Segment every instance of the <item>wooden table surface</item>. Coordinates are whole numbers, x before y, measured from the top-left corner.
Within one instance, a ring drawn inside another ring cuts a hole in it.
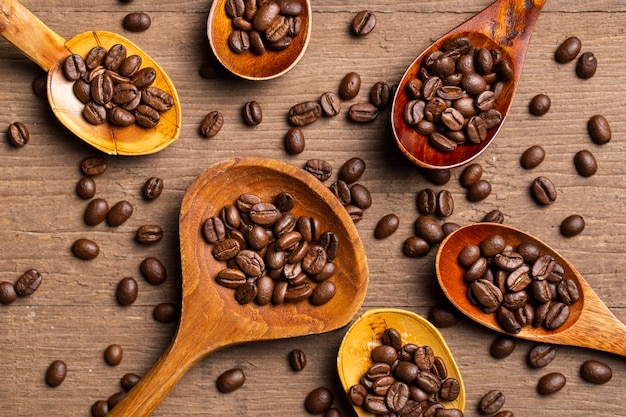
[[[358,1],[313,0],[312,40],[302,61],[284,77],[266,82],[249,82],[222,75],[209,79],[199,76],[199,68],[209,57],[205,23],[211,2],[181,0],[122,3],[115,0],[24,0],[24,5],[64,38],[92,28],[121,32],[145,50],[169,73],[177,88],[184,109],[181,139],[158,154],[142,157],[108,157],[109,169],[97,179],[97,195],[112,204],[125,198],[136,207],[131,219],[120,227],[86,226],[82,216],[87,203],[75,194],[81,159],[99,153],[80,141],[55,120],[46,102],[32,94],[31,81],[42,71],[5,40],[0,40],[0,130],[19,120],[30,128],[31,141],[21,149],[0,140],[0,281],[14,281],[25,271],[35,267],[43,276],[42,286],[31,296],[0,307],[0,416],[89,416],[91,403],[119,391],[119,378],[129,371],[144,375],[168,345],[176,325],[157,323],[151,316],[155,304],[180,301],[181,278],[177,228],[179,206],[186,189],[203,170],[217,161],[240,156],[261,156],[280,159],[301,167],[310,158],[326,159],[336,169],[354,155],[366,160],[367,168],[360,182],[372,192],[373,204],[357,226],[368,256],[371,283],[362,308],[397,307],[425,315],[442,298],[434,272],[434,249],[424,258],[412,259],[402,255],[402,242],[413,234],[417,192],[427,187],[452,192],[456,209],[448,220],[463,224],[478,221],[493,208],[505,212],[505,223],[535,234],[569,258],[618,318],[626,320],[624,282],[626,235],[624,116],[626,41],[626,0],[548,0],[539,19],[529,47],[522,80],[510,114],[495,143],[478,160],[494,190],[482,203],[468,202],[455,169],[448,185],[434,186],[398,151],[389,131],[389,108],[374,123],[359,125],[347,121],[345,109],[338,117],[321,120],[305,128],[306,150],[293,157],[284,150],[283,137],[288,128],[286,114],[292,105],[337,89],[342,76],[353,70],[362,76],[362,90],[353,102],[367,101],[370,87],[378,80],[396,84],[409,64],[430,42],[490,4],[490,0]],[[306,416],[303,401],[307,393],[322,384],[335,391],[335,406],[348,416],[351,410],[338,382],[335,360],[345,328],[329,333],[228,348],[205,359],[189,372],[155,412],[154,416],[247,415]],[[466,416],[475,416],[479,399],[490,389],[500,389],[506,396],[505,408],[520,416],[624,416],[626,361],[621,357],[581,348],[558,346],[556,358],[547,368],[531,370],[524,360],[533,343],[519,339],[515,352],[505,360],[494,360],[487,351],[496,334],[464,318],[454,327],[441,329],[462,372],[467,392]],[[557,64],[552,56],[559,43],[572,34],[582,39],[583,51],[594,51],[599,63],[596,76],[583,81],[575,75],[574,64]],[[540,208],[528,194],[528,185],[539,174],[551,177],[559,194],[554,206]],[[613,380],[599,387],[580,378],[579,367],[587,359],[601,360],[613,367]],[[167,283],[154,287],[141,278],[137,265],[148,255],[160,258],[168,270]],[[613,141],[602,146],[591,143],[585,122],[594,114],[605,114],[613,129]],[[220,394],[214,385],[217,375],[234,366],[245,369],[247,383],[233,394]],[[122,307],[115,301],[115,285],[126,275],[138,278],[139,297],[132,306]],[[355,38],[348,32],[352,18],[362,9],[374,11],[379,22],[367,37]],[[554,370],[565,374],[568,382],[561,392],[544,397],[535,390],[539,377]],[[210,110],[222,111],[226,123],[217,136],[207,141],[198,133],[201,120]],[[599,166],[597,174],[586,179],[577,174],[572,156],[582,148],[594,153]],[[102,253],[91,262],[74,258],[69,246],[80,237],[98,241]],[[138,226],[157,223],[165,229],[164,240],[148,248],[133,241]],[[120,22],[131,11],[149,12],[153,22],[148,32],[125,33]],[[385,240],[375,240],[372,232],[380,217],[393,211],[401,220],[399,231]],[[43,379],[48,365],[57,358],[68,363],[68,378],[57,388],[49,388]],[[532,171],[523,170],[518,162],[523,150],[538,143],[548,153],[544,162]],[[558,233],[561,220],[576,212],[586,219],[586,228],[580,236],[565,238]],[[141,198],[141,186],[151,175],[163,178],[166,188],[159,199],[148,203]],[[263,122],[255,128],[241,122],[242,105],[255,99],[263,108]],[[540,118],[529,114],[528,101],[539,92],[552,97],[551,112]],[[105,365],[103,350],[112,342],[124,346],[124,359],[118,367]],[[286,357],[294,347],[307,353],[308,365],[300,374],[290,370]]]

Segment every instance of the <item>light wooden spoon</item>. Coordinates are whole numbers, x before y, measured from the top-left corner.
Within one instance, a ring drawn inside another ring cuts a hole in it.
[[[226,15],[225,6],[228,0],[213,0],[207,22],[207,34],[211,49],[216,58],[228,71],[237,76],[249,80],[260,81],[276,78],[290,71],[300,60],[304,56],[311,35],[312,21],[311,5],[309,0],[298,0],[304,7],[300,15],[301,27],[299,34],[293,38],[291,44],[285,49],[281,51],[267,51],[261,55],[255,54],[249,50],[243,53],[236,53],[230,48],[228,39],[234,28],[230,17]]]
[[[449,300],[464,314],[478,323],[498,332],[505,333],[496,321],[495,314],[486,314],[477,306],[471,303],[466,295],[468,286],[464,278],[464,270],[458,263],[457,259],[460,251],[468,244],[478,244],[487,237],[496,234],[502,236],[508,244],[514,248],[522,242],[533,243],[539,247],[541,253],[551,255],[564,269],[566,278],[572,279],[576,283],[580,296],[579,301],[569,306],[570,314],[566,322],[556,330],[547,330],[541,327],[524,326],[518,334],[511,334],[512,336],[544,343],[560,344],[590,348],[626,356],[626,327],[604,304],[578,271],[563,257],[551,247],[535,237],[512,227],[493,223],[477,223],[465,226],[452,233],[440,244],[436,257],[436,273],[442,289]]]
[[[111,412],[109,416],[147,416],[153,411],[185,373],[204,357],[222,348],[246,342],[286,338],[330,331],[345,326],[358,311],[364,299],[368,282],[368,269],[365,252],[353,222],[340,202],[319,180],[303,170],[283,162],[261,158],[240,158],[218,163],[202,173],[188,189],[182,201],[179,226],[183,281],[182,311],[177,333],[168,348],[152,369]],[[335,260],[337,270],[332,279],[337,288],[335,297],[322,306],[313,306],[308,301],[260,306],[253,303],[242,305],[235,300],[233,290],[221,286],[215,282],[216,273],[225,267],[225,263],[214,260],[211,252],[212,246],[206,243],[201,234],[202,225],[207,218],[218,215],[222,207],[235,202],[242,193],[254,193],[264,201],[272,201],[277,194],[282,191],[291,193],[296,199],[295,215],[315,216],[319,219],[323,230],[333,231],[339,237],[339,252]]]
[[[67,41],[53,31],[16,0],[0,0],[0,34],[48,73],[47,82],[47,95],[52,110],[60,122],[81,139],[98,149],[108,154],[129,155],[145,155],[160,151],[178,139],[182,123],[182,116],[179,98],[172,82],[167,75],[147,54],[121,35],[104,31],[93,31],[81,33]],[[142,67],[153,67],[158,75],[153,85],[169,93],[174,99],[174,106],[169,110],[161,114],[160,122],[155,128],[147,129],[136,125],[121,127],[108,123],[93,126],[82,117],[83,104],[75,97],[72,89],[73,83],[66,78],[63,72],[63,63],[68,56],[74,53],[85,57],[94,46],[101,46],[107,49],[116,44],[124,44],[129,54],[138,54],[142,59]]]
[[[456,408],[464,412],[466,397],[465,389],[459,369],[448,346],[440,332],[427,320],[418,314],[404,310],[392,308],[380,308],[366,311],[350,326],[343,339],[338,352],[337,361],[338,374],[345,392],[349,390],[351,386],[360,382],[362,377],[372,365],[371,354],[372,349],[381,344],[382,333],[388,328],[393,328],[400,332],[404,344],[411,343],[421,346],[429,346],[433,349],[434,355],[442,358],[446,366],[449,376],[458,380],[460,385],[460,392],[456,400],[443,403],[446,408]],[[360,417],[370,417],[375,416],[363,407],[353,406],[355,413]]]
[[[493,141],[504,121],[510,108],[521,77],[522,68],[533,29],[546,0],[498,0],[473,17],[452,30],[433,43],[413,61],[404,74],[395,93],[391,114],[392,130],[397,144],[402,152],[411,162],[428,169],[448,169],[464,165],[480,155]],[[474,46],[499,49],[502,53],[503,59],[510,61],[513,71],[513,79],[507,82],[497,103],[496,107],[502,115],[502,122],[487,132],[487,138],[479,144],[465,144],[458,146],[453,152],[439,152],[429,144],[428,137],[418,134],[413,127],[406,124],[403,116],[405,104],[409,101],[406,91],[406,86],[409,81],[416,78],[423,59],[432,51],[439,50],[447,41],[460,36],[467,36]]]

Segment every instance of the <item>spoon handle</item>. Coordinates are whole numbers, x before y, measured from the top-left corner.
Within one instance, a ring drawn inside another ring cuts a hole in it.
[[[66,41],[64,38],[54,32],[20,3],[16,0],[0,0],[0,34],[20,50],[34,62],[38,64],[41,68],[47,71],[59,64],[70,53],[64,45]]]
[[[494,41],[505,48],[511,46],[516,42],[527,43],[532,34],[534,26],[541,10],[547,0],[498,0],[491,6],[495,8],[494,14],[495,18],[492,25],[484,25],[492,31],[492,36]]]

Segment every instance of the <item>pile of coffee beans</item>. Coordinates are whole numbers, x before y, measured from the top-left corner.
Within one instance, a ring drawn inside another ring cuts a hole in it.
[[[216,260],[226,262],[226,267],[217,273],[216,282],[225,287],[234,289],[236,300],[243,305],[254,301],[259,305],[293,303],[307,300],[315,306],[323,305],[334,297],[336,290],[335,284],[330,279],[337,269],[333,261],[339,252],[339,237],[331,231],[323,231],[320,220],[315,217],[303,216],[297,217],[291,211],[297,202],[291,194],[284,192],[275,195],[272,202],[264,202],[256,194],[241,194],[234,203],[223,207],[218,214],[205,220],[202,229],[204,240],[213,246],[212,253]]]
[[[453,408],[446,408],[445,404],[456,399],[461,389],[459,381],[449,375],[443,358],[437,356],[431,347],[402,342],[401,332],[393,328],[386,328],[382,336],[382,343],[371,350],[372,364],[362,377],[360,382],[350,387],[348,391],[349,398],[353,405],[361,407],[376,415],[384,415],[417,416],[424,415],[442,417],[463,417],[463,411]]]
[[[489,130],[498,126],[502,120],[502,115],[496,108],[496,104],[505,86],[514,76],[511,64],[499,49],[490,49],[474,46],[469,38],[461,36],[453,39],[444,44],[441,50],[434,50],[422,60],[417,77],[407,82],[405,91],[409,100],[404,107],[404,120],[406,124],[415,128],[416,132],[429,138],[429,145],[441,152],[451,152],[463,143],[478,144],[485,140]]]
[[[293,39],[300,34],[302,25],[302,15],[305,10],[304,4],[298,0],[283,0],[260,2],[253,0],[226,0],[225,5],[225,13],[232,20],[233,30],[229,36],[228,42],[231,50],[236,53],[243,53],[249,50],[258,55],[262,55],[268,51],[282,51],[289,47]]]
[[[478,244],[469,244],[460,251],[457,259],[460,266],[465,269],[464,279],[468,286],[467,296],[472,303],[480,307],[485,314],[496,314],[497,321],[504,331],[514,334],[519,333],[523,326],[543,327],[548,330],[557,329],[566,322],[569,316],[569,306],[577,302],[580,294],[576,282],[565,275],[563,267],[550,255],[541,253],[539,248],[531,243],[521,243],[515,248],[510,247],[501,235],[491,235]]]
[[[98,125],[108,121],[114,125],[123,127],[136,124],[148,128],[154,128],[160,121],[160,114],[169,110],[174,104],[174,99],[169,93],[152,85],[156,78],[156,69],[149,67],[142,67],[142,58],[138,55],[127,55],[126,47],[121,44],[115,44],[108,51],[102,46],[93,47],[85,58],[77,54],[70,55],[65,61],[63,67],[66,78],[73,82],[73,93],[85,106],[82,113],[85,120],[94,125]]]

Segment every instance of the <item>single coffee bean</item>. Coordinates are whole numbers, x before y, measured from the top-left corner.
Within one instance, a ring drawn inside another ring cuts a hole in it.
[[[555,187],[551,180],[544,176],[540,176],[535,179],[531,185],[531,192],[535,200],[541,205],[550,205],[554,203],[557,197],[557,192]]]
[[[98,224],[105,220],[109,211],[109,206],[106,200],[100,198],[96,198],[91,200],[87,206],[84,213],[84,220],[87,225],[93,226]]]
[[[593,141],[597,144],[602,145],[608,143],[611,139],[611,129],[607,119],[601,115],[594,115],[588,120],[587,125],[588,131]]]
[[[33,92],[37,97],[42,98],[47,98],[47,75],[43,74],[39,74],[33,79],[31,84]]]
[[[90,199],[95,195],[96,191],[96,184],[92,177],[82,177],[78,182],[76,186],[76,192],[78,196],[84,199]]]
[[[482,219],[482,222],[489,222],[502,224],[504,221],[504,215],[500,210],[496,209],[489,211]]]
[[[314,288],[309,297],[309,301],[312,305],[316,306],[320,306],[325,304],[331,300],[335,296],[336,292],[336,287],[334,283],[329,280],[325,280]]]
[[[529,104],[529,109],[532,114],[538,116],[542,116],[546,114],[550,110],[551,102],[550,97],[545,94],[538,94],[532,98]]]
[[[461,227],[458,223],[452,222],[444,222],[442,225],[442,230],[444,231],[444,235],[447,236],[451,234],[453,232],[457,230]]]
[[[116,293],[116,297],[118,301],[121,305],[127,306],[132,304],[136,301],[138,294],[138,287],[137,283],[135,279],[131,277],[126,277],[118,282]]]
[[[151,177],[146,180],[142,189],[142,194],[145,200],[151,201],[156,199],[162,194],[164,184],[162,179],[158,177]]]
[[[66,58],[63,64],[63,70],[65,75],[67,79],[71,81],[75,81],[85,76],[87,69],[84,59],[80,55],[76,54],[72,54]]]
[[[433,132],[429,137],[429,143],[436,149],[442,152],[451,152],[457,149],[457,143],[451,139],[444,135],[438,132]]]
[[[274,205],[280,212],[285,213],[290,211],[294,208],[295,204],[295,198],[291,193],[287,192],[280,192],[275,196],[273,203]],[[289,216],[288,219],[290,219],[293,217]]]
[[[552,345],[546,344],[538,344],[531,349],[528,355],[528,364],[533,368],[541,368],[546,366],[552,362],[556,355],[556,349]]]
[[[363,103],[356,103],[351,105],[348,110],[348,116],[349,120],[359,123],[367,123],[376,120],[379,114],[379,109],[375,106],[367,101]]]
[[[323,386],[316,388],[308,393],[305,399],[304,405],[308,412],[312,414],[318,414],[326,412],[331,406],[334,400],[334,395],[331,390]]]
[[[517,246],[516,251],[523,257],[524,261],[528,263],[532,263],[538,259],[540,255],[540,248],[533,243],[526,242],[522,242]]]
[[[430,244],[426,240],[421,237],[417,236],[411,236],[404,241],[402,250],[405,255],[412,258],[415,257],[422,257],[428,254],[431,248]]]
[[[301,371],[305,368],[307,361],[305,352],[300,349],[295,349],[289,352],[288,358],[290,365],[293,370],[297,372]]]
[[[163,237],[163,231],[160,225],[141,225],[136,231],[135,238],[138,243],[145,244],[153,244],[159,242]]]
[[[452,195],[449,191],[445,190],[441,190],[437,195],[436,214],[441,217],[447,217],[451,216],[454,210],[454,201]]]
[[[439,328],[447,328],[455,326],[459,322],[460,318],[456,311],[455,312],[451,306],[436,305],[429,308],[428,318],[430,322],[434,325]]]
[[[153,311],[153,318],[157,321],[163,323],[170,323],[178,320],[180,308],[174,303],[164,302],[166,303],[161,303],[156,306]]]
[[[481,201],[485,199],[490,195],[491,191],[491,184],[487,180],[481,179],[470,186],[467,191],[466,196],[468,200],[473,202],[477,202]]]
[[[156,70],[151,67],[144,67],[131,76],[131,82],[139,89],[144,89],[148,87],[155,81],[156,77]]]
[[[99,253],[99,247],[96,242],[84,238],[82,238],[75,241],[72,245],[71,249],[73,254],[77,257],[84,260],[91,260],[97,257]]]
[[[122,200],[113,205],[108,212],[106,219],[109,226],[116,227],[121,225],[128,220],[131,216],[134,210],[132,204],[126,200]]]
[[[108,414],[109,410],[108,403],[106,400],[96,400],[98,401],[94,402],[91,408],[91,413],[92,417],[104,417]]]
[[[106,170],[108,165],[106,158],[99,156],[93,156],[84,159],[81,163],[80,166],[82,173],[88,176],[97,176],[103,174]]]
[[[564,387],[566,383],[566,379],[565,375],[559,372],[553,372],[543,376],[539,379],[537,387],[538,391],[542,394],[547,395],[553,394],[559,391]]]
[[[580,369],[580,373],[583,378],[587,381],[596,384],[604,384],[608,382],[612,379],[612,370],[609,365],[599,361],[595,360],[587,360],[581,365]]]
[[[392,90],[391,86],[387,83],[383,81],[377,81],[372,87],[370,91],[370,102],[378,108],[381,109],[386,107],[389,103],[391,99],[392,95]]]
[[[245,123],[250,126],[254,126],[259,125],[262,121],[263,116],[262,115],[262,109],[259,103],[255,101],[248,101],[244,106],[242,110],[243,119]]]
[[[576,153],[574,157],[574,163],[577,171],[581,176],[585,177],[589,177],[593,175],[597,172],[597,162],[594,156],[590,151],[586,150],[581,150]]]
[[[298,154],[303,152],[305,148],[305,139],[303,131],[299,127],[295,127],[289,129],[286,134],[284,139],[285,147],[289,154],[294,155]]]
[[[581,49],[582,44],[579,38],[575,36],[571,36],[564,40],[559,46],[555,52],[555,60],[560,63],[567,63],[573,61],[578,55]]]
[[[115,107],[109,111],[109,121],[115,125],[125,127],[132,125],[136,122],[136,116],[131,112],[121,107]]]
[[[531,169],[535,168],[541,164],[545,158],[545,152],[544,148],[538,145],[533,145],[524,151],[520,159],[520,165],[525,169]]]
[[[128,391],[131,389],[140,381],[141,377],[138,375],[134,373],[125,373],[120,380],[120,384],[122,388],[126,391]]]
[[[363,174],[366,168],[366,164],[364,160],[358,157],[352,157],[343,164],[340,169],[338,174],[339,178],[349,184],[353,183],[359,180]]]
[[[147,105],[141,104],[137,106],[134,112],[134,116],[136,124],[148,128],[153,128],[158,124],[160,120],[160,116],[158,111]]]
[[[433,244],[438,243],[442,241],[444,236],[443,231],[440,224],[432,217],[427,215],[419,215],[415,222],[415,226],[416,234],[422,238],[429,243]]]
[[[23,297],[28,296],[35,292],[41,284],[42,280],[42,275],[38,271],[34,269],[30,269],[23,273],[17,280],[14,285],[14,289],[17,295]]]
[[[435,185],[444,185],[448,183],[451,177],[451,170],[447,169],[441,169],[443,170],[435,169],[422,169],[421,172],[426,179],[430,182]]]
[[[288,121],[292,126],[301,127],[311,124],[318,120],[322,113],[322,107],[317,101],[307,101],[305,102],[299,103],[291,107],[288,114]]]
[[[151,20],[150,16],[146,13],[140,12],[134,12],[126,15],[123,20],[123,27],[127,30],[131,32],[141,32],[145,31],[149,28],[151,24]]]
[[[420,213],[427,215],[436,213],[437,207],[437,195],[434,190],[428,188],[420,190],[417,195],[417,208]]]
[[[361,184],[357,183],[358,184],[353,184],[350,188],[351,197],[352,197],[351,203],[356,206],[364,210],[368,209],[372,203],[371,195],[369,191],[366,187]]]
[[[8,130],[8,137],[11,144],[17,147],[21,147],[27,144],[30,138],[30,134],[28,129],[24,123],[20,122],[15,122],[10,124]]]
[[[579,58],[577,62],[576,69],[576,73],[580,78],[584,79],[588,79],[594,76],[596,72],[597,68],[597,59],[592,52],[584,52]]]
[[[339,97],[335,93],[331,92],[326,92],[321,95],[319,101],[321,107],[322,113],[326,116],[335,116],[339,114],[341,110],[341,101]]]
[[[481,164],[476,163],[472,163],[463,169],[459,178],[460,183],[463,187],[468,188],[474,184],[481,179],[483,173],[483,169]]]
[[[103,65],[108,69],[115,71],[118,69],[122,62],[127,56],[127,51],[125,46],[121,44],[115,44],[108,50],[104,58]]]
[[[479,409],[482,414],[493,414],[497,412],[501,409],[505,402],[505,396],[501,391],[497,390],[491,390],[484,395],[481,399],[479,405]]]
[[[134,74],[141,69],[142,59],[140,55],[132,54],[134,55],[127,56],[122,62],[119,69],[119,75],[126,77],[130,77]]]
[[[549,330],[553,330],[558,328],[566,322],[569,317],[569,309],[568,305],[562,302],[551,302],[543,322],[544,327]]]
[[[159,88],[155,87],[147,87],[142,90],[141,94],[142,98],[141,98],[144,103],[158,112],[164,112],[168,110],[173,107],[174,103],[174,98],[170,94],[163,90]],[[259,114],[260,112],[260,106],[259,108]]]
[[[241,368],[234,368],[226,371],[219,375],[216,381],[216,386],[219,391],[223,393],[229,393],[234,391],[240,388],[245,382],[246,378],[244,372]]]
[[[361,78],[359,74],[355,72],[350,72],[345,75],[340,84],[339,89],[339,96],[345,100],[349,100],[355,98],[358,94],[360,90],[361,84]]]
[[[125,390],[121,390],[111,395],[107,400],[107,405],[109,410],[113,409],[125,396],[127,392]]]
[[[500,335],[495,338],[490,347],[490,352],[491,356],[497,359],[502,359],[509,356],[513,352],[515,348],[516,344],[515,338],[507,335]]]
[[[374,231],[374,235],[376,239],[384,239],[390,236],[398,230],[400,222],[398,216],[392,213],[389,214],[385,215],[377,222]]]
[[[575,236],[579,234],[584,230],[585,224],[584,218],[581,215],[574,214],[567,217],[561,222],[560,227],[561,234],[566,237],[571,237]]]
[[[217,111],[211,111],[206,115],[201,124],[200,129],[201,134],[206,138],[211,138],[215,136],[220,131],[223,126],[224,122],[224,118],[221,112]]]
[[[313,175],[321,181],[326,181],[331,176],[332,172],[332,166],[328,162],[318,159],[309,159],[305,164],[305,170]]]
[[[63,383],[66,378],[67,374],[67,366],[64,361],[60,360],[54,360],[49,366],[46,373],[46,383],[51,387],[57,387]]]
[[[118,344],[110,344],[105,350],[104,354],[104,358],[107,364],[111,366],[116,366],[120,364],[122,360],[123,356],[123,348]]]
[[[167,278],[167,272],[165,267],[160,260],[154,257],[148,257],[143,260],[140,265],[140,270],[143,277],[151,284],[155,285],[159,285],[165,282]]]
[[[15,290],[14,284],[10,282],[5,281],[0,283],[0,303],[5,304],[10,304],[16,301],[17,297],[17,294]]]
[[[83,116],[87,122],[93,125],[98,125],[106,122],[107,118],[107,112],[105,107],[98,104],[94,102],[88,102],[85,106],[82,112]]]
[[[376,24],[376,17],[374,13],[370,11],[366,10],[362,10],[356,14],[356,15],[353,19],[351,27],[352,33],[358,36],[364,36],[368,34],[375,28]]]

